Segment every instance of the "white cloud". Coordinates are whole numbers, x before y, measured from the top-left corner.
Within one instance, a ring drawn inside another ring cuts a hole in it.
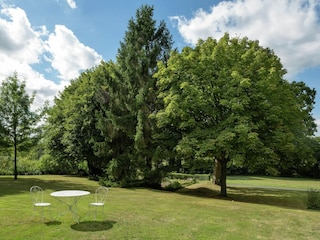
[[[41,107],[47,99],[52,104],[54,98],[60,90],[61,92],[71,79],[78,77],[81,71],[88,69],[100,63],[102,57],[93,50],[80,42],[76,37],[71,30],[61,25],[56,25],[54,33],[48,33],[45,26],[36,27],[32,26],[27,17],[26,13],[21,8],[5,5],[0,3],[0,64],[1,68],[0,73],[0,83],[16,71],[20,80],[26,80],[26,85],[28,93],[37,92],[34,104],[33,109]],[[60,79],[59,83],[54,82],[53,79],[48,79],[44,76],[51,70],[54,69],[58,72]],[[34,68],[36,66],[43,66],[43,72]],[[48,63],[52,65],[48,67]]]
[[[74,0],[67,0],[68,5],[73,9],[77,8],[76,3]]]
[[[26,63],[20,62],[14,59],[6,57],[2,58],[1,56],[0,64],[4,67],[0,73],[0,84],[4,80],[10,75],[11,75],[16,71],[20,80],[26,80],[26,88],[27,92],[31,95],[36,90],[36,97],[32,109],[36,109],[43,106],[44,102],[48,101],[52,104],[55,96],[58,92],[63,90],[63,88],[68,84],[64,81],[57,84],[52,81],[48,80],[40,73],[35,71],[30,65]]]
[[[284,66],[288,71],[288,75],[292,76],[308,67],[320,65],[320,59],[319,55],[320,49],[320,17],[319,13],[320,5],[320,0],[282,0],[278,1],[262,0],[237,0],[233,1],[224,1],[213,7],[207,12],[200,8],[190,20],[182,16],[176,16],[171,18],[177,21],[179,31],[187,43],[195,45],[199,38],[204,39],[210,36],[219,39],[226,31],[232,36],[248,37],[253,40],[259,40],[262,46],[272,48],[280,58]]]
[[[26,80],[27,90],[30,95],[34,91],[48,88],[49,83],[51,89],[54,89],[55,93],[60,90],[59,86],[45,79],[42,75],[38,73],[32,68],[32,64],[39,63],[41,60],[41,55],[45,50],[45,45],[41,38],[47,36],[46,28],[43,26],[37,29],[38,30],[33,29],[24,11],[20,8],[8,7],[4,7],[0,12],[1,13],[0,18],[0,63],[1,67],[0,76],[0,82],[6,79],[10,75],[11,75],[16,71],[20,80]],[[44,96],[40,93],[36,95],[34,106],[34,108],[40,107],[47,97],[52,100],[52,96]]]
[[[32,29],[30,22],[29,22],[25,13],[22,9],[18,8],[5,8],[0,10],[0,43],[1,41],[0,50],[0,54],[7,56],[20,62],[30,64],[39,62],[39,56],[43,53],[44,49],[44,45],[41,37],[46,35],[46,27],[41,27],[37,30]]]
[[[51,54],[51,58],[49,57],[52,67],[59,72],[61,79],[72,79],[79,76],[80,71],[90,68],[94,65],[98,65],[103,58],[92,49],[86,46],[78,40],[71,30],[62,25],[56,25],[54,33],[51,33],[47,42],[48,46],[48,51]]]

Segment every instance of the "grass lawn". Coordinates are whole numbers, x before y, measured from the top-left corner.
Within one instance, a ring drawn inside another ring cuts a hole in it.
[[[87,190],[93,193],[98,184],[85,178],[62,176],[45,175],[43,176],[18,176],[18,180],[13,180],[13,176],[0,176],[0,239],[8,240],[49,239],[142,239],[238,239],[319,239],[320,233],[320,211],[307,210],[305,204],[307,192],[297,190],[297,188],[307,189],[311,188],[320,189],[320,181],[316,181],[304,179],[299,180],[276,178],[234,177],[228,178],[228,184],[233,184],[228,189],[229,199],[218,198],[219,188],[208,182],[201,182],[175,192],[169,192],[142,188],[124,189],[111,187],[105,208],[105,215],[99,215],[94,222],[93,217],[87,216],[88,203],[93,200],[93,194],[82,197],[78,203],[78,210],[82,218],[78,225],[70,213],[59,217],[60,213],[65,211],[66,207],[49,195],[56,190],[76,189]],[[45,211],[45,223],[42,222],[39,212],[34,215],[29,189],[33,185],[40,185],[45,191],[45,200],[52,203],[51,211]],[[290,188],[292,190],[251,187],[258,185],[262,186]],[[49,217],[51,212],[53,219]]]
[[[293,178],[269,177],[249,176],[229,176],[228,179],[228,184],[237,185],[258,186],[263,186],[279,188],[303,189],[319,189],[320,187],[320,181],[319,179],[315,179]]]

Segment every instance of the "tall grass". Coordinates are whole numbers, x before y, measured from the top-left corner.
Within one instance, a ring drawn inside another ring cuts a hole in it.
[[[93,193],[98,183],[84,178],[61,176],[23,176],[14,181],[12,177],[0,177],[0,239],[25,239],[149,239],[280,239],[316,239],[320,236],[319,217],[320,212],[306,209],[303,201],[307,196],[307,192],[302,191],[233,187],[228,187],[229,197],[221,199],[218,195],[220,189],[209,182],[201,182],[175,192],[171,192],[141,188],[124,189],[111,187],[105,208],[105,215],[100,214],[95,222],[92,216],[88,216],[88,204],[93,198],[92,194],[80,199],[78,203],[78,211],[82,218],[78,225],[74,220],[72,214],[59,215],[67,208],[49,195],[55,190],[72,189],[88,190]],[[33,210],[28,188],[33,185],[40,185],[45,191],[45,201],[51,201],[53,220],[48,213],[43,224],[39,214],[33,215]],[[264,181],[260,180],[264,186]]]

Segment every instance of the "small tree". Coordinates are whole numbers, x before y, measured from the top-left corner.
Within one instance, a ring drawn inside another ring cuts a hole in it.
[[[35,96],[35,92],[30,96],[27,94],[25,81],[19,81],[16,71],[12,76],[9,76],[6,80],[2,82],[0,89],[0,117],[1,133],[0,131],[1,136],[7,139],[9,143],[13,145],[14,149],[14,179],[17,179],[18,172],[17,169],[17,155],[18,145],[22,143],[29,137],[32,135],[37,118],[37,114],[31,111],[30,107],[33,102]]]

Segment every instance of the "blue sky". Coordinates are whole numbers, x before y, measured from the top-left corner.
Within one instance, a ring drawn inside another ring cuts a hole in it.
[[[175,45],[178,49],[188,45],[194,45],[199,38],[205,39],[210,36],[218,39],[227,31],[232,36],[242,37],[246,36],[253,40],[258,40],[262,46],[272,48],[280,58],[288,73],[285,77],[290,81],[304,81],[310,87],[315,88],[318,92],[315,108],[313,114],[320,127],[320,0],[234,0],[230,1],[206,0],[152,0],[148,1],[136,0],[0,0],[0,82],[16,70],[20,78],[26,79],[28,92],[37,91],[37,95],[34,108],[41,106],[46,99],[52,102],[54,97],[68,85],[71,79],[78,77],[80,72],[97,65],[102,60],[114,60],[120,43],[123,39],[130,18],[135,17],[136,10],[144,4],[154,5],[154,17],[157,21],[164,20],[173,37]]]

